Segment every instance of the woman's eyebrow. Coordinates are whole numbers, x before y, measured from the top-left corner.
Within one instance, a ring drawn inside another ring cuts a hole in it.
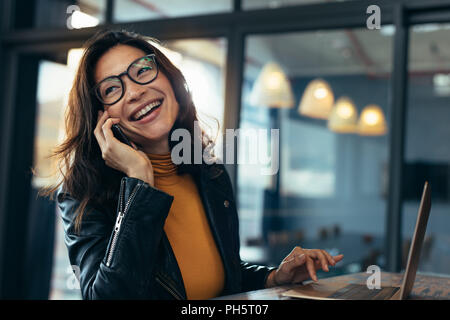
[[[105,77],[101,78],[101,80],[97,83],[99,83],[105,80],[106,79],[111,77],[120,75],[122,72],[121,73],[113,74],[111,74]]]
[[[102,79],[100,82],[110,77],[114,76],[118,76],[123,73],[126,72],[131,65],[137,63],[134,61],[132,62],[126,66],[127,67],[121,70],[124,70],[118,73],[112,74],[111,74],[103,78]]]
[[[116,73],[114,74],[112,73],[108,75],[104,77],[103,77],[101,81],[103,81],[105,79],[110,77],[119,75],[121,73]]]

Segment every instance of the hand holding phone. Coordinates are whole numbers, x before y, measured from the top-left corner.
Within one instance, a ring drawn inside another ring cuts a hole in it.
[[[110,118],[110,117],[107,111],[100,111],[98,114],[98,118],[96,127],[94,133],[102,153],[102,157],[106,165],[112,168],[125,173],[128,177],[132,177],[140,179],[148,183],[149,185],[154,186],[153,168],[147,155],[142,151],[138,149],[135,143],[131,142],[123,132],[118,124],[121,120],[118,118]],[[124,144],[131,147],[133,149],[124,146]]]
[[[123,143],[124,143],[135,149],[128,138],[127,137],[123,132],[119,125],[117,124],[113,124],[111,128],[112,131],[114,135],[117,139]]]

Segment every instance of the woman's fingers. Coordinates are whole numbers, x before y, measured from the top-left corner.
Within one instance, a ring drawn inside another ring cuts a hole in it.
[[[100,129],[103,124],[109,117],[108,111],[99,111],[99,115],[98,120],[97,127]]]
[[[317,259],[315,260],[314,261],[315,268],[316,270],[323,269],[323,265],[322,261],[321,261]],[[337,262],[333,265],[335,265],[340,261],[343,259],[343,255],[342,254],[340,255],[332,257],[334,258],[332,259],[336,261]]]
[[[328,260],[325,255],[322,251],[323,250],[317,250],[316,252],[318,256],[320,261],[321,261],[322,270],[329,272],[328,264]]]
[[[308,256],[306,256],[306,267],[311,279],[315,281],[316,283],[318,280],[316,274],[316,269],[314,265],[314,262],[312,258]]]
[[[135,150],[138,150],[138,148],[135,144],[134,142],[130,141],[130,142],[132,146]]]
[[[112,125],[120,122],[120,119],[118,118],[108,118],[104,123],[102,126],[102,131],[104,135],[106,140],[110,142],[115,138],[111,129]]]
[[[101,149],[103,149],[103,145],[105,144],[105,138],[101,129],[102,126],[105,120],[106,118],[107,120],[107,112],[99,111],[98,114],[97,120],[97,124],[94,130],[94,134],[98,142]]]
[[[308,254],[311,258],[315,259],[315,261],[319,266],[320,269],[321,267],[324,271],[328,272],[329,271],[328,266],[328,261],[325,257],[325,255],[320,251],[322,250],[309,250]]]
[[[322,269],[327,272],[329,272],[329,265],[334,266],[343,259],[343,255],[332,256],[324,250],[316,249],[304,249],[297,246],[291,252],[282,262],[277,272],[277,283],[293,283],[305,280],[309,276],[313,281],[317,282],[318,280],[316,272],[318,269]]]
[[[333,258],[327,251],[323,250],[321,250],[323,254],[324,254],[328,261],[330,265],[335,266],[336,262]]]

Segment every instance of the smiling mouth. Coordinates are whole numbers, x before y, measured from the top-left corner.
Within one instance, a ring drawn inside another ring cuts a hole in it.
[[[150,103],[146,106],[144,107],[133,115],[132,115],[130,120],[133,121],[138,121],[149,115],[155,110],[157,109],[162,105],[163,99],[161,99]]]

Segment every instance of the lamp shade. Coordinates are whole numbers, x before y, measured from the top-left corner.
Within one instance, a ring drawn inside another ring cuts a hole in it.
[[[380,135],[384,135],[387,131],[385,119],[382,109],[376,105],[368,105],[362,110],[358,124],[358,134],[363,135],[375,136]]]
[[[357,111],[355,106],[353,102],[350,98],[346,97],[342,97],[337,100],[330,113],[328,121],[328,128],[334,132],[343,133],[352,133],[356,132],[357,126]]]
[[[67,21],[67,27],[70,29],[78,29],[96,26],[99,24],[99,19],[95,17],[83,12],[79,10],[75,10],[72,14],[71,19]]]
[[[250,104],[254,106],[265,106],[275,108],[291,108],[294,104],[294,98],[291,86],[289,81],[285,74],[279,65],[273,62],[270,62],[265,65],[255,81],[249,100]]]
[[[327,82],[321,79],[315,79],[309,83],[304,92],[301,100],[299,105],[298,112],[302,115],[314,118],[324,119],[328,119],[329,115],[334,103],[334,96],[330,86],[329,86]]]

